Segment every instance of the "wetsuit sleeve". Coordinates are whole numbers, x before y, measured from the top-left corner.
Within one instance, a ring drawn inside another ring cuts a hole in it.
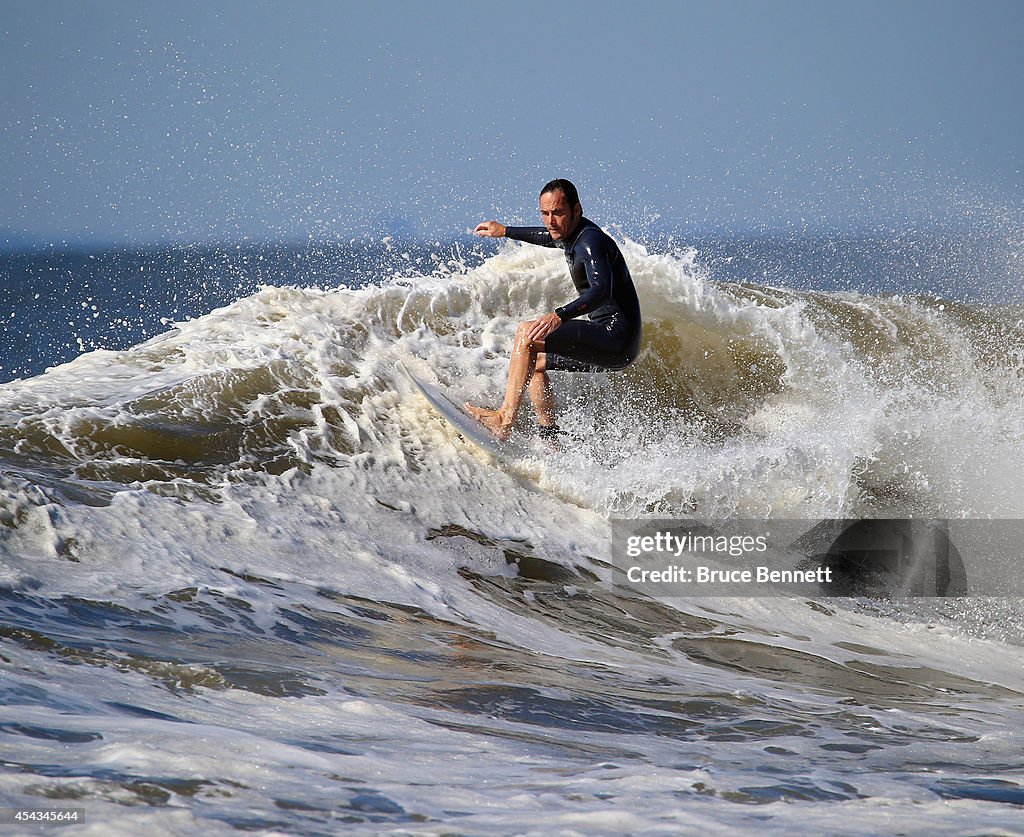
[[[505,237],[515,240],[547,247],[552,247],[556,246],[547,228],[543,227],[507,227]]]
[[[609,301],[612,296],[612,266],[609,249],[600,234],[590,235],[589,231],[584,233],[576,247],[576,261],[584,266],[589,286],[577,299],[563,307],[557,308],[556,312],[563,321],[575,318],[592,311]]]

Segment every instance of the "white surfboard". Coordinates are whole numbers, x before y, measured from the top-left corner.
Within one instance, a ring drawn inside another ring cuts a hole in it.
[[[463,438],[492,455],[498,457],[506,457],[518,454],[518,447],[510,442],[503,442],[495,436],[482,424],[466,412],[464,408],[437,386],[421,380],[408,370],[403,363],[398,363],[399,368],[415,385],[420,392],[441,415]]]

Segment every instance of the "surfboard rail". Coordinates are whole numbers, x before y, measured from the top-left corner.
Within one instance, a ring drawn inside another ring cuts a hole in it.
[[[465,439],[477,447],[496,457],[506,457],[517,453],[518,447],[510,442],[503,442],[495,436],[482,424],[466,412],[464,408],[437,386],[421,379],[411,372],[403,363],[399,361],[398,366],[402,372],[415,386],[437,412]]]

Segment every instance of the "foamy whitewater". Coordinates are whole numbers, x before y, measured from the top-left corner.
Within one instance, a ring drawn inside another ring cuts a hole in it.
[[[399,370],[398,363],[463,400],[498,402],[516,322],[565,301],[571,288],[560,252],[507,243],[480,265],[388,276],[359,288],[266,287],[124,351],[94,350],[40,374],[0,386],[0,808],[81,810],[74,835],[590,834],[1024,834],[1024,605],[1016,596],[894,600],[808,596],[662,599],[612,583],[612,519],[1024,518],[1024,325],[1020,309],[917,296],[795,290],[719,280],[692,250],[657,255],[628,240],[621,243],[645,309],[645,353],[634,367],[616,375],[554,377],[568,443],[498,464],[454,434]],[[1016,584],[1019,556],[1008,555],[967,575]],[[2,833],[38,833],[37,825],[6,823]]]

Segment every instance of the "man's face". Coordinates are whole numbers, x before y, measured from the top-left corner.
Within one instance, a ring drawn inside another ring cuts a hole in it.
[[[582,217],[582,208],[578,202],[575,207],[570,207],[563,191],[558,190],[540,195],[540,210],[543,221],[554,241],[565,239],[574,232]]]

